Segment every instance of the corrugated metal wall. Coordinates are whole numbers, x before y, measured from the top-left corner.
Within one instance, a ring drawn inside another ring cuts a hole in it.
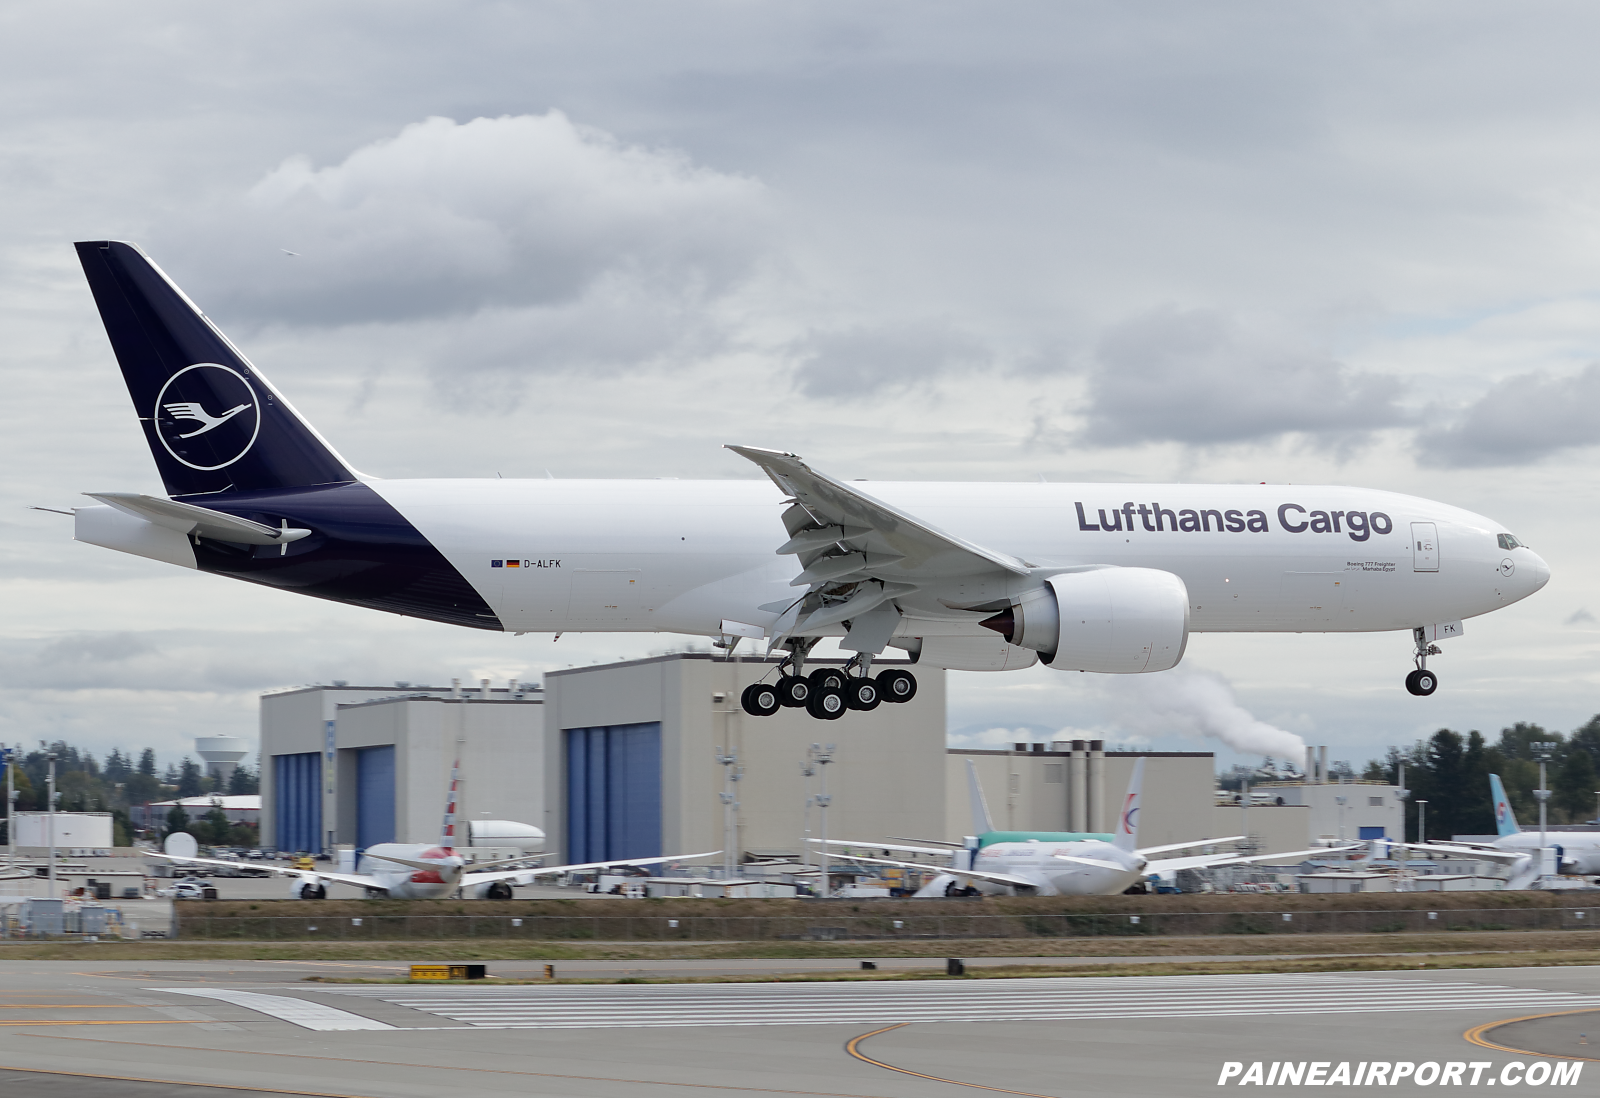
[[[661,723],[649,723],[565,730],[568,860],[577,863],[652,856],[662,854]]]
[[[322,795],[320,785],[322,761],[319,751],[272,756],[274,772],[275,844],[280,851],[322,852]]]
[[[376,844],[395,841],[396,827],[395,780],[395,745],[386,745],[360,749],[357,754],[357,845],[361,850]]]

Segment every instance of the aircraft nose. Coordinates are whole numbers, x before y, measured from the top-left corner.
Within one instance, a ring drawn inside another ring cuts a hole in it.
[[[1547,563],[1537,554],[1528,549],[1527,554],[1530,560],[1521,568],[1529,578],[1532,593],[1542,589],[1550,579],[1551,571]]]

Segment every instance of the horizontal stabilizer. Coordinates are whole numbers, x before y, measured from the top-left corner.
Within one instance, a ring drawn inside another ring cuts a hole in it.
[[[1140,855],[1145,856],[1201,846],[1216,845],[1223,845],[1243,840],[1248,837],[1244,835],[1237,835],[1217,838],[1200,839],[1187,842],[1168,844],[1152,847],[1142,848],[1137,851]]]
[[[309,529],[284,527],[277,528],[196,505],[147,495],[130,493],[84,493],[90,497],[126,513],[167,529],[228,542],[258,545],[284,544],[298,540],[312,534]]]

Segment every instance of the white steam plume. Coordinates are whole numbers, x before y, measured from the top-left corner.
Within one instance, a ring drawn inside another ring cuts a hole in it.
[[[1112,677],[1107,682],[1114,720],[1128,730],[1151,736],[1174,733],[1215,738],[1240,753],[1298,760],[1304,756],[1305,744],[1301,737],[1258,720],[1238,703],[1229,684],[1217,674],[1182,665],[1171,671],[1152,674]]]

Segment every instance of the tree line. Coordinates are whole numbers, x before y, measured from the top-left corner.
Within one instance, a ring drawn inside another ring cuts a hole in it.
[[[136,805],[208,794],[251,794],[259,792],[259,771],[240,764],[222,786],[188,755],[159,769],[155,750],[146,747],[135,756],[116,747],[101,762],[91,753],[59,740],[51,745],[15,755],[16,764],[11,776],[16,788],[18,811],[44,811],[50,752],[56,755],[57,810],[71,812],[103,811],[112,813],[115,845],[129,845],[135,833],[128,810]],[[192,832],[199,841],[216,845],[257,846],[255,827],[229,824],[219,810],[192,822],[180,806],[169,811],[165,834],[175,830]],[[4,821],[0,817],[0,842],[6,841]],[[0,776],[0,797],[5,788]]]
[[[1553,743],[1546,766],[1549,790],[1548,822],[1552,824],[1584,824],[1600,817],[1600,714],[1567,735],[1522,721],[1502,730],[1493,744],[1477,729],[1462,734],[1445,727],[1407,748],[1390,747],[1384,759],[1368,761],[1362,778],[1397,782],[1401,763],[1405,765],[1405,784],[1411,791],[1407,804],[1408,836],[1416,836],[1417,801],[1426,800],[1426,838],[1446,839],[1455,834],[1493,834],[1496,830],[1488,775],[1500,774],[1518,824],[1525,830],[1537,827],[1538,815],[1539,754],[1531,744]]]

